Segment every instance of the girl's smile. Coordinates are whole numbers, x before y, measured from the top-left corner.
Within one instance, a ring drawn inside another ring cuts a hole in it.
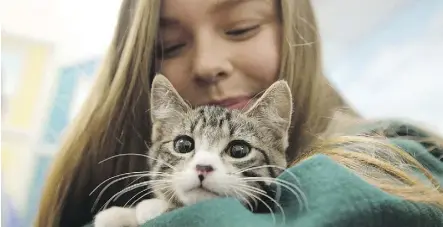
[[[160,28],[158,35],[159,42],[157,64],[157,70],[168,78],[183,98],[194,106],[213,104],[238,109],[244,108],[250,101],[252,97],[268,88],[278,78],[280,59],[281,35],[281,25],[277,12],[276,1],[256,0],[241,1],[237,0],[164,0],[161,7]]]
[[[243,109],[250,104],[253,103],[255,96],[241,96],[237,97],[229,98],[218,101],[215,101],[208,104],[210,105],[217,105],[225,107],[231,109]]]

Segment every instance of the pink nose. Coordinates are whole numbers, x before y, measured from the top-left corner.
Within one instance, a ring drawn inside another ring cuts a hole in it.
[[[198,176],[198,177],[201,183],[204,180],[207,175],[213,171],[214,171],[214,168],[210,165],[196,165],[196,169]]]
[[[213,171],[215,169],[210,165],[201,165],[197,164],[196,167],[196,171],[197,169],[198,174],[202,174],[205,175]]]

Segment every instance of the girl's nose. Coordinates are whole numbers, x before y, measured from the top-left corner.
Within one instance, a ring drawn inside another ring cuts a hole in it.
[[[217,38],[212,38],[207,35],[206,36],[198,39],[197,38],[194,51],[193,66],[192,70],[196,79],[199,83],[208,84],[213,84],[218,82],[224,79],[232,74],[233,68],[230,62],[228,51],[229,48],[223,47],[223,41],[217,41]]]

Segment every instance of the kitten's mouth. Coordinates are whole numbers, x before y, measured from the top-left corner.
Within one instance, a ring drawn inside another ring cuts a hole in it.
[[[200,192],[212,194],[216,196],[220,196],[219,195],[218,193],[208,189],[200,185],[200,186],[192,188],[186,191],[187,192],[193,192],[202,193]]]

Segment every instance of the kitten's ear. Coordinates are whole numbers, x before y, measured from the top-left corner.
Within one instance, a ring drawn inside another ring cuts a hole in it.
[[[286,81],[280,80],[271,85],[255,103],[246,112],[247,116],[262,119],[268,119],[273,126],[279,127],[285,130],[289,129],[292,113],[292,98],[291,91]]]
[[[184,101],[167,78],[161,74],[157,74],[154,78],[152,83],[151,90],[151,118],[152,122],[176,119],[180,115],[185,113],[190,110],[191,107]]]

